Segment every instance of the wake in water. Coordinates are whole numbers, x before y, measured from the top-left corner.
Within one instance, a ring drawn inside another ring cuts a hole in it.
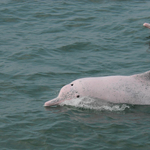
[[[71,106],[82,108],[89,109],[100,110],[100,111],[104,110],[113,111],[123,111],[127,108],[130,108],[129,105],[123,104],[112,104],[112,103],[97,99],[86,97],[81,97],[83,98],[74,99],[67,101],[62,102],[60,105],[62,106],[66,105]]]

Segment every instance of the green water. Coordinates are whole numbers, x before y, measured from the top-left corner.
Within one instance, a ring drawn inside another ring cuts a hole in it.
[[[32,1],[26,0],[2,0],[0,3],[0,101],[0,149],[5,150],[35,149],[46,150],[84,150],[91,149],[96,150],[125,149],[140,149],[145,150],[150,148],[150,131],[149,127],[150,121],[150,106],[129,106],[119,110],[109,109],[97,110],[65,106],[57,106],[46,109],[43,106],[44,102],[56,97],[61,87],[78,78],[94,76],[124,75],[128,75],[145,72],[149,70],[150,58],[149,48],[150,42],[150,30],[143,27],[143,22],[149,22],[150,15],[149,10],[150,2],[147,0],[142,1],[138,0],[127,1],[121,0],[80,0],[82,1],[55,0]]]

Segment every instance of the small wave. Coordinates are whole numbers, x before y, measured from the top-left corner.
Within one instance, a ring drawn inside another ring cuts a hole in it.
[[[62,102],[60,105],[63,106],[65,105],[72,106],[80,108],[91,109],[103,111],[103,110],[112,111],[123,111],[127,108],[130,108],[130,106],[125,104],[115,104],[108,102],[98,99],[91,98],[87,97],[83,97],[83,98],[74,99]]]

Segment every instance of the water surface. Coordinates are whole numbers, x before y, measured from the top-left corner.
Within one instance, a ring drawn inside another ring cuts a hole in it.
[[[43,107],[44,102],[57,96],[60,89],[63,85],[67,84],[76,79],[82,77],[120,75],[128,75],[145,72],[149,70],[150,58],[149,48],[150,40],[150,31],[142,26],[144,22],[149,22],[149,10],[150,2],[147,0],[142,1],[138,0],[127,1],[121,0],[84,0],[80,1],[56,0],[57,1],[39,0],[33,1],[25,0],[1,0],[0,3],[0,67],[0,127],[0,149],[10,150],[11,149],[43,149],[47,150],[52,149],[57,150],[78,149],[92,149],[96,150],[117,149],[148,149],[150,145],[150,132],[149,127],[150,121],[149,112],[150,106],[134,106],[126,105],[129,107],[118,106],[125,109],[117,110],[112,106],[107,109],[100,110],[81,108],[70,106],[57,106],[49,108],[48,110]]]

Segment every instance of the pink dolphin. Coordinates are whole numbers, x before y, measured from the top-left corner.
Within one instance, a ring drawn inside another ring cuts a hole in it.
[[[84,78],[78,79],[64,86],[60,91],[59,96],[49,101],[45,102],[44,106],[49,106],[56,105],[65,101],[73,99],[75,100],[79,98],[86,97],[96,98],[102,100],[113,103],[122,103],[131,104],[146,105],[150,105],[150,71],[144,73],[128,76],[114,76],[100,77],[96,77]]]
[[[149,23],[145,23],[142,25],[150,29],[150,24]]]

